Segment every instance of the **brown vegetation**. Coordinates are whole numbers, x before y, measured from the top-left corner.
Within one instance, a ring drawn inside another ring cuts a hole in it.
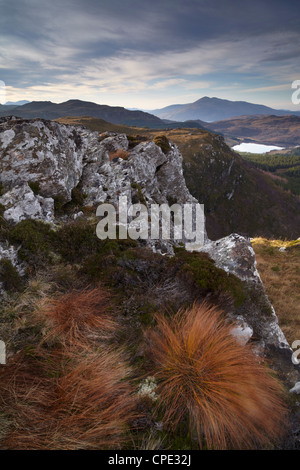
[[[48,330],[46,334],[46,339],[59,337],[61,341],[66,341],[71,343],[80,339],[81,342],[85,341],[94,329],[103,333],[115,329],[115,324],[108,312],[108,302],[110,297],[108,292],[99,287],[92,289],[84,289],[80,291],[72,290],[56,298],[45,298],[43,302],[43,308],[39,309],[36,321],[45,323]]]
[[[121,447],[127,439],[128,424],[137,417],[136,400],[129,379],[131,371],[126,361],[125,353],[119,348],[108,343],[103,332],[112,330],[113,324],[108,315],[107,295],[101,290],[71,292],[49,303],[48,308],[40,309],[41,318],[46,319],[46,338],[59,336],[60,341],[47,346],[44,342],[35,346],[29,346],[10,360],[6,367],[1,369],[0,386],[0,403],[2,418],[6,428],[1,444],[1,449],[59,449],[116,449]],[[99,339],[93,342],[95,336]]]
[[[200,447],[220,449],[233,448],[257,448],[266,446],[281,436],[284,426],[285,407],[281,395],[281,384],[269,374],[264,365],[260,364],[249,346],[241,346],[230,333],[232,325],[224,323],[221,311],[205,304],[195,305],[186,311],[181,310],[172,318],[168,319],[161,315],[156,316],[157,326],[149,334],[148,339],[149,349],[154,363],[153,372],[159,382],[158,392],[160,405],[164,409],[163,422],[174,431],[183,420],[188,419],[191,434],[198,437]]]
[[[279,319],[279,324],[291,345],[293,341],[300,339],[300,240],[293,241],[273,240],[268,240],[264,238],[256,238],[252,240],[252,244],[255,251],[257,262],[257,266],[268,296],[275,309],[277,315]],[[285,251],[279,251],[280,248],[285,248]]]
[[[124,160],[127,160],[129,156],[129,152],[122,149],[118,149],[117,151],[109,153],[109,157],[110,161],[116,158],[120,158]]]

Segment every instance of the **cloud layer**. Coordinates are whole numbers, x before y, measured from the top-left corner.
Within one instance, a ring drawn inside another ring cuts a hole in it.
[[[154,0],[150,1],[132,0],[55,0],[51,2],[32,0],[0,0],[0,79],[6,83],[7,99],[11,101],[19,99],[63,101],[70,98],[85,99],[102,103],[135,107],[153,108],[179,102],[193,101],[204,95],[235,99],[240,99],[293,109],[291,101],[291,82],[300,78],[300,38],[299,21],[300,5],[298,1],[268,0],[241,2],[237,0]]]

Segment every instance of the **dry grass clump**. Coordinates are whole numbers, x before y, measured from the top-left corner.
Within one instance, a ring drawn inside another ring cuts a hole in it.
[[[59,337],[61,341],[71,343],[78,340],[85,341],[92,335],[96,333],[104,335],[108,332],[114,331],[115,323],[108,312],[110,296],[109,293],[98,286],[94,289],[72,290],[56,298],[46,298],[37,313],[40,321],[45,322],[47,331],[45,337],[45,341],[54,338]]]
[[[294,341],[300,339],[300,240],[289,241],[277,240],[270,240],[262,238],[254,238],[252,243],[256,256],[258,270],[265,287],[268,296],[274,308],[279,319],[279,324],[291,345]],[[285,249],[284,251],[279,251],[280,248]]]
[[[200,448],[204,446],[215,449],[238,448],[258,448],[266,446],[281,437],[284,427],[286,409],[283,402],[281,385],[256,358],[249,346],[241,346],[230,333],[232,326],[224,321],[222,312],[216,308],[205,304],[195,305],[190,309],[178,312],[175,317],[168,319],[161,315],[156,316],[157,325],[149,334],[148,339],[149,349],[154,363],[153,372],[159,383],[158,393],[160,405],[164,411],[163,422],[174,431],[180,422],[188,418],[191,435],[197,436]]]
[[[10,412],[11,430],[6,433],[1,445],[2,449],[40,450],[108,449],[120,448],[126,439],[127,426],[136,416],[134,395],[127,379],[130,371],[124,360],[123,352],[110,350],[70,349],[49,353],[38,351],[32,351],[30,360],[23,358],[8,367],[2,375],[0,387],[1,395],[1,407],[5,408],[6,413]]]
[[[122,149],[119,149],[114,152],[110,152],[109,154],[109,158],[111,162],[114,158],[120,158],[124,160],[127,160],[130,154],[129,152]]]
[[[36,320],[40,315],[40,326],[46,325],[46,334],[43,341],[36,345],[27,346],[17,355],[13,356],[5,367],[0,369],[0,415],[5,415],[2,422],[7,424],[0,446],[3,449],[28,449],[32,450],[55,449],[61,450],[86,449],[119,449],[128,438],[127,432],[131,421],[137,418],[136,403],[137,399],[130,384],[131,369],[128,365],[124,351],[114,345],[108,345],[107,334],[114,331],[115,325],[109,313],[109,294],[100,287],[91,290],[71,291],[55,299],[48,298],[34,311]]]

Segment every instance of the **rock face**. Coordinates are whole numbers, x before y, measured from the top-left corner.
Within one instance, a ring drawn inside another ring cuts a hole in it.
[[[29,218],[43,220],[49,222],[53,220],[54,216],[54,200],[51,198],[45,198],[39,195],[35,195],[34,193],[27,183],[25,183],[14,187],[8,191],[0,198],[0,202],[6,209],[3,215],[6,220],[16,223]]]
[[[106,133],[99,136],[97,132],[90,131],[82,127],[68,126],[54,122],[37,119],[27,121],[11,117],[0,119],[0,182],[7,191],[0,199],[0,204],[5,206],[4,218],[16,222],[29,218],[38,218],[48,222],[54,219],[54,200],[66,203],[72,199],[72,190],[78,186],[85,196],[84,205],[93,207],[105,202],[117,205],[120,196],[127,196],[128,206],[136,203],[149,204],[197,203],[196,199],[188,192],[183,175],[181,154],[174,144],[165,154],[160,147],[153,142],[142,142],[129,151],[129,143],[125,134]],[[157,250],[172,253],[172,246],[162,240]],[[34,194],[29,185],[38,184],[39,189],[38,194]],[[148,242],[155,249],[157,242]]]
[[[256,267],[256,263],[255,254],[249,239],[237,234],[231,234],[231,235],[217,241],[209,241],[203,246],[201,251],[208,253],[211,258],[215,261],[216,266],[224,270],[229,273],[232,273],[242,280],[248,291],[250,292],[251,303],[247,302],[243,304],[242,308],[230,315],[233,320],[237,322],[240,326],[234,333],[243,341],[246,337],[254,339],[257,353],[265,356],[269,358],[274,368],[283,376],[291,387],[299,376],[300,371],[299,366],[294,366],[292,362],[292,351],[282,331],[279,326],[277,317],[273,307],[268,298]]]
[[[17,184],[31,181],[38,182],[43,196],[48,197],[59,197],[66,202],[71,199],[71,189],[78,184],[82,171],[82,160],[86,149],[82,145],[81,136],[77,133],[75,128],[70,128],[51,121],[44,121],[39,119],[28,121],[12,118],[1,118],[0,123],[0,152],[1,156],[0,167],[0,180],[5,188],[11,189]],[[89,144],[86,138],[85,145]]]
[[[166,154],[153,142],[145,142],[138,145],[128,152],[128,141],[125,134],[112,134],[99,136],[97,132],[92,132],[82,127],[68,126],[51,121],[36,119],[27,121],[15,118],[1,118],[0,123],[0,181],[6,190],[10,190],[18,185],[30,182],[38,182],[42,197],[60,198],[65,202],[70,201],[72,190],[80,183],[81,189],[86,195],[85,205],[94,205],[107,201],[115,203],[120,195],[127,195],[130,204],[138,191],[146,203],[167,203],[170,199],[179,203],[196,202],[187,189],[183,175],[181,154],[176,146],[172,146],[170,151]],[[122,159],[116,153],[123,150]]]

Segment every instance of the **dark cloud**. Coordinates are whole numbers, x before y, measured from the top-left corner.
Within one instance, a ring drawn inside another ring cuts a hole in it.
[[[74,85],[85,80],[88,85],[96,84],[97,76],[101,87],[119,87],[122,80],[130,89],[138,86],[138,80],[171,80],[183,84],[185,79],[200,81],[212,79],[215,72],[215,83],[222,72],[224,76],[230,71],[243,81],[247,75],[265,74],[265,80],[272,74],[272,64],[278,68],[278,80],[287,79],[287,70],[299,56],[300,33],[299,28],[300,2],[292,0],[253,0],[248,2],[239,0],[54,0],[0,0],[0,78],[13,87],[62,84]],[[163,88],[163,84],[156,84],[157,89]]]

